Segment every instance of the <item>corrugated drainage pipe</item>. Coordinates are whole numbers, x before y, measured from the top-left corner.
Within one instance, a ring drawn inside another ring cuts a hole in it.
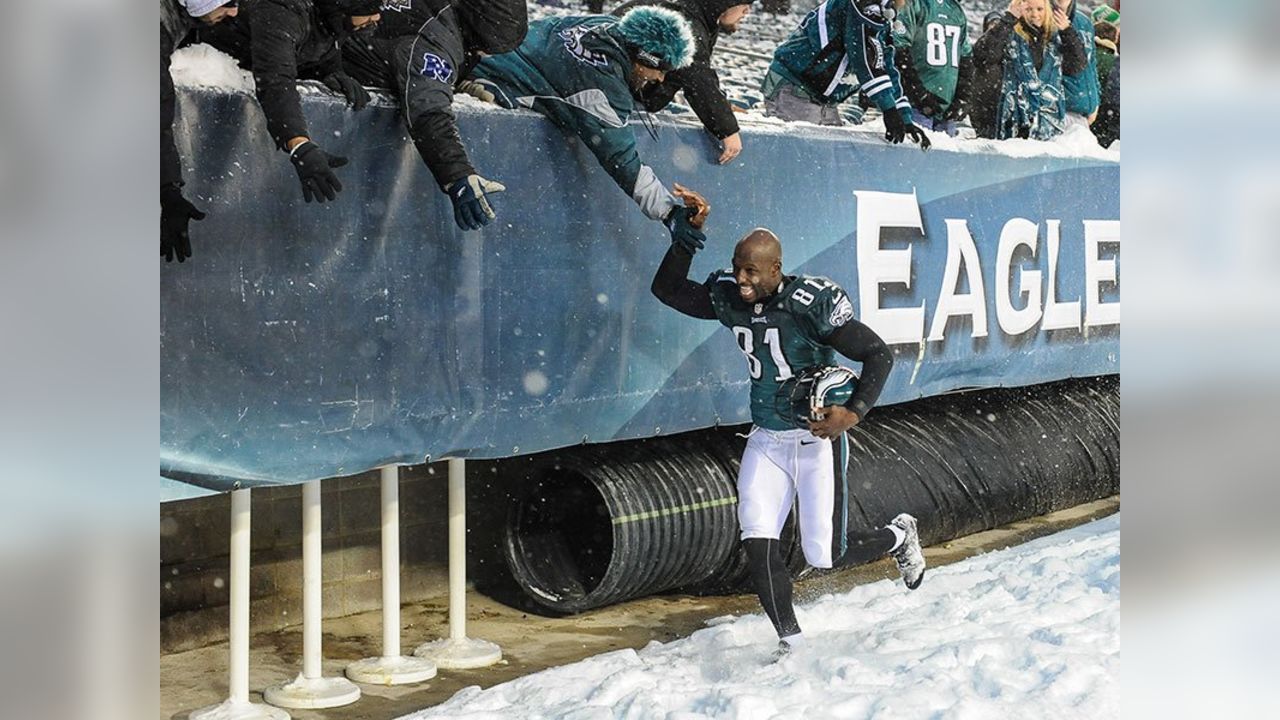
[[[720,571],[735,557],[738,542],[735,481],[711,455],[687,444],[653,441],[577,448],[571,453],[557,454],[534,477],[511,510],[505,544],[508,567],[534,603],[553,613],[573,613],[675,588],[693,585]]]
[[[728,427],[665,438],[582,447],[547,454],[536,461],[509,516],[505,546],[507,565],[527,596],[549,613],[573,613],[671,589],[701,594],[744,590],[747,570],[737,537],[735,478],[743,443]],[[848,467],[848,528],[865,531],[882,525],[906,510],[919,518],[921,541],[928,545],[1109,496],[1119,492],[1119,382],[1116,376],[1068,380],[1026,388],[992,389],[930,398],[877,410],[873,421],[855,427],[849,434],[851,455]],[[781,537],[793,578],[806,567],[789,524]]]

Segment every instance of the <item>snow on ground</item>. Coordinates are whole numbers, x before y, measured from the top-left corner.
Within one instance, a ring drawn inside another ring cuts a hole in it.
[[[437,718],[476,720],[564,718],[569,720],[733,718],[739,720],[778,718],[946,718],[984,720],[995,718],[1106,718],[1119,716],[1120,520],[1119,514],[1011,549],[986,554],[928,572],[921,589],[908,593],[899,582],[881,581],[802,605],[797,614],[810,639],[808,648],[773,664],[769,660],[777,639],[764,615],[719,618],[687,639],[608,653],[490,688],[466,687],[444,704],[406,716],[401,720]]]

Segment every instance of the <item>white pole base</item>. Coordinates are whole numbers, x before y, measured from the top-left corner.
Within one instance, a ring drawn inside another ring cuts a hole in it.
[[[300,709],[319,709],[343,706],[356,702],[361,697],[361,691],[355,684],[343,677],[317,678],[306,678],[300,675],[296,679],[290,682],[271,686],[264,690],[263,697],[270,704],[281,707]]]
[[[229,699],[220,704],[210,706],[191,712],[188,720],[290,720],[290,715],[284,710],[259,703],[243,702]]]
[[[345,670],[346,676],[352,680],[361,683],[386,686],[418,683],[436,677],[437,669],[435,663],[423,658],[400,656],[389,657],[367,658],[349,664]]]
[[[492,665],[502,660],[502,651],[498,645],[484,640],[465,638],[457,640],[447,638],[420,645],[414,652],[415,657],[431,659],[441,669],[471,669]]]

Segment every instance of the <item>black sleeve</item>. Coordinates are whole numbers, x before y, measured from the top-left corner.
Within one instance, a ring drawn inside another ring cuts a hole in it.
[[[683,90],[686,99],[706,129],[719,140],[739,132],[739,126],[731,105],[720,86],[718,75],[708,63],[696,61],[689,66],[668,74],[668,81],[663,85],[676,85]]]
[[[972,57],[961,57],[960,62],[956,88],[952,101],[952,105],[957,105],[963,108],[967,108],[968,103],[973,84],[975,72],[975,65]]]
[[[308,29],[308,18],[298,11],[269,1],[264,1],[257,4],[251,17],[251,36],[250,45],[257,98],[266,118],[269,132],[279,148],[285,149],[288,139],[309,135],[297,88],[297,49]]]
[[[894,61],[898,71],[901,87],[913,109],[919,110],[928,117],[935,113],[923,113],[924,107],[932,105],[932,109],[936,110],[936,103],[931,103],[927,97],[928,92],[925,88],[915,67],[912,55],[908,48],[896,49]]]
[[[673,244],[664,257],[651,284],[651,292],[664,304],[684,314],[695,318],[712,320],[717,317],[712,305],[709,292],[706,287],[688,279],[688,274],[693,256],[687,251]]]
[[[175,141],[173,127],[175,115],[176,95],[170,69],[172,53],[176,42],[169,30],[162,25],[160,43],[160,182],[162,186],[170,184],[182,184],[181,164]]]
[[[864,419],[878,399],[893,365],[892,352],[876,332],[856,319],[851,319],[830,334],[823,342],[845,356],[862,364],[862,370],[856,391],[846,406]]]
[[[988,31],[981,36],[974,46],[972,55],[975,62],[983,66],[1003,64],[1003,58],[1009,35],[1017,19],[1006,12]]]
[[[394,52],[394,67],[404,69],[397,72],[396,81],[407,111],[406,121],[416,148],[439,186],[443,188],[476,172],[469,159],[457,128],[456,121],[451,109],[458,68],[468,64],[460,33],[450,13],[444,13],[450,18],[428,23],[422,27],[417,35],[402,37],[397,41]],[[446,61],[452,68],[452,73],[446,74],[443,68]]]
[[[1120,59],[1118,56],[1103,86],[1101,100],[1098,117],[1092,128],[1101,145],[1109,148],[1120,136]]]
[[[1075,76],[1087,69],[1087,55],[1081,37],[1074,27],[1070,27],[1065,30],[1061,30],[1058,35],[1062,50],[1062,73],[1067,76]]]

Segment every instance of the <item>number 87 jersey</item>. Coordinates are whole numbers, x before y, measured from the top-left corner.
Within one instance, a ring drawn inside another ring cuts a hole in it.
[[[853,317],[853,305],[844,290],[827,278],[812,276],[784,276],[777,292],[763,302],[747,303],[740,296],[732,271],[722,270],[711,274],[705,284],[718,320],[732,330],[739,348],[745,355],[751,380],[751,415],[755,425],[772,430],[787,430],[797,426],[776,408],[776,395],[784,382],[810,367],[836,364],[836,352],[823,341]]]

